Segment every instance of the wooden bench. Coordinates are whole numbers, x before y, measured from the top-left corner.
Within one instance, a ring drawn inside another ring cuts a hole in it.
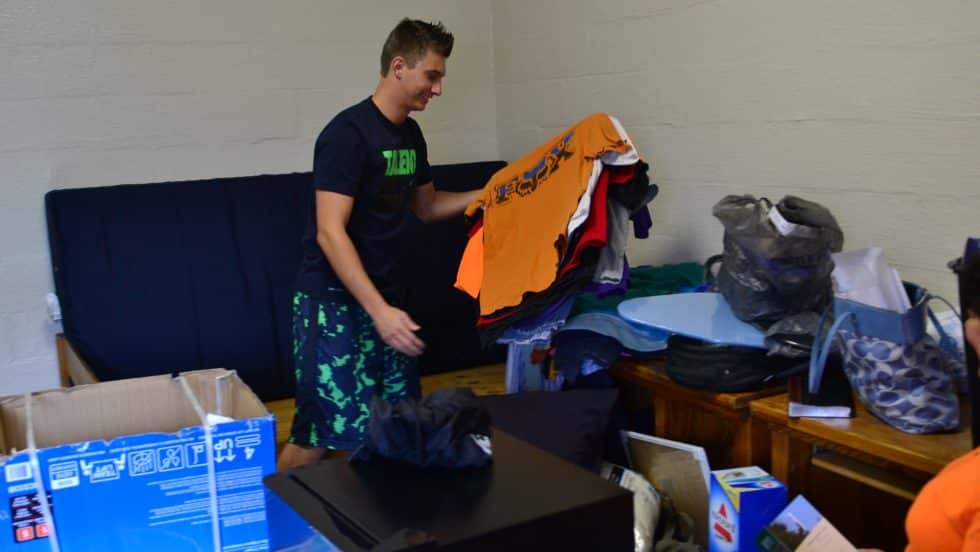
[[[790,495],[802,494],[856,546],[900,551],[906,547],[904,524],[910,503],[926,481],[943,468],[948,462],[970,450],[971,442],[967,404],[963,404],[960,430],[952,434],[911,435],[892,428],[871,414],[855,399],[856,417],[848,419],[788,418],[788,398],[785,394],[754,400],[750,406],[752,418],[771,432],[772,474],[789,485]]]
[[[753,418],[767,425],[771,435],[772,473],[779,479],[789,484],[791,491],[805,492],[808,467],[816,466],[901,498],[912,500],[922,485],[952,460],[970,450],[972,444],[966,406],[962,405],[961,428],[955,433],[915,435],[902,432],[889,426],[866,410],[860,401],[855,399],[856,417],[847,419],[791,418],[787,414],[788,398],[786,394],[753,400],[750,407]],[[814,447],[822,450],[813,455]]]
[[[612,373],[625,393],[641,394],[653,403],[655,434],[660,437],[694,444],[704,447],[713,469],[754,465],[766,465],[769,452],[768,431],[764,425],[754,424],[750,416],[749,405],[753,400],[785,392],[785,387],[780,385],[765,388],[761,390],[741,393],[717,393],[689,388],[671,381],[665,371],[665,360],[647,361],[622,361],[613,366]]]

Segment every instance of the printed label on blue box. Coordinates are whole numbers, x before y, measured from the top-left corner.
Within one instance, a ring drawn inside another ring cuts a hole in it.
[[[38,458],[61,549],[65,552],[76,550],[211,550],[212,538],[206,444],[202,427],[191,427],[174,434],[148,434],[39,449]],[[219,507],[222,550],[229,552],[268,551],[269,545],[262,478],[274,471],[274,421],[270,415],[263,418],[226,422],[215,427],[213,438],[215,473]],[[0,530],[7,523],[11,529],[0,536],[0,549],[21,552],[49,551],[50,527],[45,523],[26,452],[9,458],[2,471],[0,503],[7,511],[0,514]]]
[[[750,467],[712,471],[709,501],[709,552],[752,552],[758,550],[755,539],[761,531],[786,504],[787,494],[785,486],[762,469],[754,466]]]

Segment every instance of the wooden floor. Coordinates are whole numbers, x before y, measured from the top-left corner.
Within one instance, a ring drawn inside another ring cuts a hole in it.
[[[481,367],[426,376],[421,378],[421,384],[423,397],[434,390],[453,387],[470,387],[476,395],[490,395],[505,394],[504,380],[505,364],[496,364]],[[276,416],[277,451],[280,449],[289,435],[294,413],[294,402],[292,398],[264,403],[269,411]]]

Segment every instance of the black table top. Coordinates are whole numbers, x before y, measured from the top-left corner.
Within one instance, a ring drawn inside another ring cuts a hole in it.
[[[353,464],[341,459],[331,459],[267,477],[266,484],[329,538],[332,524],[339,518],[369,542],[383,541],[403,529],[420,530],[432,535],[441,546],[460,542],[510,527],[616,500],[620,501],[631,493],[592,473],[503,432],[495,429],[492,440],[494,460],[487,468],[466,470],[424,469],[386,461]],[[297,493],[306,494],[304,500],[314,497],[333,519],[313,520],[296,501]]]

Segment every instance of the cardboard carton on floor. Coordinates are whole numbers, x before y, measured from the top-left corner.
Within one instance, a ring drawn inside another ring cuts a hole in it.
[[[65,552],[107,550],[219,550],[239,552],[269,550],[263,477],[275,470],[274,418],[234,372],[218,369],[184,373],[178,377],[162,376],[115,381],[0,399],[0,550],[27,552],[52,550],[53,540]]]
[[[631,467],[646,478],[658,492],[669,497],[678,511],[689,515],[693,521],[692,536],[695,543],[703,547],[707,545],[709,481],[710,466],[704,448],[689,444],[634,432],[624,432],[622,435]]]
[[[757,466],[711,471],[709,515],[709,552],[750,552],[759,550],[756,540],[759,534],[779,513],[787,503],[787,489],[780,481]]]

